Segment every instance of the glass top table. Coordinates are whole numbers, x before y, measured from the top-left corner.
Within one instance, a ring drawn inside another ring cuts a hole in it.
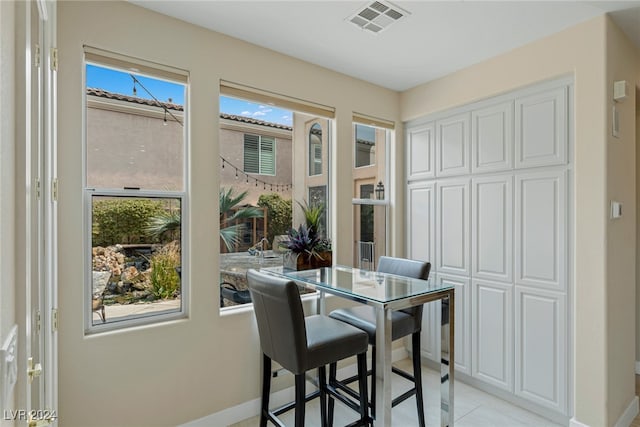
[[[392,426],[391,363],[391,320],[393,311],[411,307],[438,300],[442,301],[441,306],[441,405],[441,426],[453,426],[454,332],[454,286],[438,284],[434,279],[424,280],[336,265],[332,267],[299,271],[289,270],[282,267],[264,268],[260,270],[290,279],[303,286],[317,291],[319,296],[317,308],[319,314],[325,314],[325,292],[371,306],[376,310],[376,409],[375,426]]]

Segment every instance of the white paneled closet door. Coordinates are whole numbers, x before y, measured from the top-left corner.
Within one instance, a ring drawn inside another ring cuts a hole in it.
[[[542,91],[526,96],[516,98],[515,103],[515,168],[523,168],[566,164],[568,141],[568,95],[569,91],[567,85],[554,89]]]
[[[407,234],[408,258],[431,262],[432,268],[430,279],[435,282],[437,280],[435,270],[435,184],[427,182],[418,182],[409,185],[407,196],[407,229],[412,231]],[[440,311],[440,302],[423,305],[423,327],[421,333],[421,352],[424,357],[439,362],[439,329],[440,319],[438,315]]]
[[[570,253],[573,249],[568,238],[571,212],[569,178],[572,172],[571,160],[573,91],[572,78],[543,82],[505,94],[418,119],[406,127],[408,180],[408,252],[410,256],[432,261],[432,279],[454,287],[456,294],[455,319],[455,368],[487,386],[511,393],[514,399],[533,404],[543,413],[554,412],[569,416],[571,355],[570,311]],[[422,349],[425,356],[438,361],[440,342],[439,303],[425,304]]]
[[[472,256],[473,276],[482,279],[503,281],[511,283],[513,279],[513,179],[512,175],[495,175],[472,179]]]
[[[455,367],[457,371],[471,375],[471,297],[470,280],[467,278],[439,274],[437,277],[437,283],[442,286],[453,286],[455,290],[455,347]],[[439,346],[437,350],[439,355],[440,350]]]
[[[436,241],[436,249],[437,269],[438,273],[466,276],[470,276],[470,250],[469,225],[470,204],[469,183],[468,179],[439,180],[437,187]]]
[[[473,279],[472,284],[472,376],[494,386],[513,392],[513,285],[501,283],[477,280]]]
[[[409,181],[413,180],[433,178],[435,175],[435,123],[431,122],[407,130],[407,176]]]
[[[476,110],[471,111],[471,121],[472,173],[493,172],[510,170],[513,166],[513,119],[514,109],[512,100]]]
[[[515,394],[546,407],[562,412],[566,412],[567,402],[567,386],[569,374],[567,368],[566,296],[562,293],[516,286],[515,309],[516,346],[515,351]]]
[[[515,211],[516,223],[516,284],[561,291],[566,291],[566,264],[567,260],[566,247],[566,170],[550,170],[516,174],[516,207]]]
[[[440,177],[467,174],[470,172],[470,113],[466,112],[441,119],[436,122],[436,163],[437,171],[436,175]]]

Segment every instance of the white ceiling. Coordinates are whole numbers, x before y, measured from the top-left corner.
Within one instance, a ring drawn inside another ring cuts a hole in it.
[[[369,1],[277,1],[129,0],[135,4],[219,32],[391,89],[401,91],[453,72],[608,12],[640,49],[640,1],[393,1],[393,3],[411,14],[377,35],[360,29],[346,20]]]

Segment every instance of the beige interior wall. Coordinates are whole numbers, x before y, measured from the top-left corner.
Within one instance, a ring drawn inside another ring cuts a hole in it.
[[[219,80],[223,79],[335,107],[336,115],[332,157],[338,162],[333,174],[335,211],[334,224],[351,222],[351,187],[334,185],[351,179],[351,119],[353,110],[395,121],[399,119],[399,95],[394,92],[222,35],[121,2],[58,2],[59,88],[59,249],[60,255],[59,409],[61,426],[106,426],[177,425],[258,398],[260,382],[260,355],[252,311],[221,316],[218,309],[218,266],[217,221],[217,195],[219,180],[219,159],[218,110]],[[188,70],[190,74],[191,208],[188,220],[190,229],[190,314],[188,319],[85,337],[83,329],[83,272],[82,133],[82,48],[85,44]],[[345,238],[334,229],[337,262],[348,263],[351,259],[351,233]],[[282,379],[274,383],[275,390],[284,386]]]
[[[574,371],[567,373],[574,404],[574,419],[590,426],[607,426],[612,413],[622,403],[609,401],[615,395],[608,393],[609,377],[628,370],[627,366],[612,366],[607,359],[607,335],[616,333],[607,323],[607,234],[609,206],[607,188],[607,147],[606,128],[609,111],[607,99],[605,44],[608,24],[606,17],[599,17],[440,79],[404,92],[401,97],[402,119],[407,120],[495,95],[544,80],[572,74],[575,80],[574,182],[573,201],[576,220],[568,222],[572,226],[575,264],[573,274],[575,292],[572,296],[574,310],[572,323]],[[634,272],[625,270],[619,273],[619,279],[628,282],[633,279]],[[625,305],[622,315],[632,320],[634,314]],[[634,379],[632,373],[625,383]]]
[[[619,113],[620,132],[618,138],[612,136],[612,113],[607,114],[607,200],[615,200],[623,203],[623,217],[607,221],[607,274],[606,289],[607,335],[608,391],[607,398],[608,404],[607,425],[614,425],[620,416],[631,403],[635,396],[635,382],[634,378],[635,366],[635,298],[636,242],[626,237],[636,235],[636,156],[635,89],[640,68],[640,52],[611,20],[607,18],[607,74],[606,78],[607,98],[607,110],[610,112],[614,105]],[[627,80],[629,87],[627,99],[620,102],[613,102],[613,81]]]
[[[16,323],[15,304],[15,283],[14,254],[15,250],[14,219],[14,188],[15,184],[14,175],[14,164],[15,118],[14,68],[15,64],[14,47],[15,40],[14,31],[14,20],[15,8],[13,2],[0,2],[0,345],[2,345],[12,327]],[[12,402],[6,402],[4,409],[13,408]],[[4,421],[1,416],[0,421],[1,426],[9,425],[9,421]]]

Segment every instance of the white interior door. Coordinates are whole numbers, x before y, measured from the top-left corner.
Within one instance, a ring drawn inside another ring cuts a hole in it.
[[[25,385],[24,408],[27,413],[17,415],[38,426],[57,425],[57,354],[56,338],[57,330],[56,291],[57,287],[56,178],[55,76],[57,65],[55,46],[55,3],[37,0],[24,3],[26,21],[25,38],[26,57],[29,61],[25,81],[25,122],[26,126],[25,163],[26,198],[25,255],[26,300],[25,345]]]

